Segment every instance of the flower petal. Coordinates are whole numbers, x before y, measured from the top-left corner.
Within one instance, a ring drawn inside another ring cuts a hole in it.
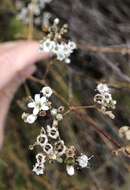
[[[68,175],[73,176],[75,173],[74,167],[72,166],[67,165],[66,168],[66,170]]]
[[[40,101],[41,103],[42,104],[46,102],[47,102],[47,101],[46,97],[41,97]]]
[[[35,102],[39,102],[40,100],[40,94],[36,94],[34,98]]]
[[[30,103],[29,102],[27,106],[29,107],[27,108],[34,108],[35,106],[35,102],[31,102]]]
[[[28,121],[26,122],[30,124],[34,123],[37,118],[35,115],[32,114],[28,116],[26,121]]]
[[[33,110],[33,114],[36,115],[39,113],[39,110],[36,106]]]
[[[45,111],[49,110],[49,107],[47,105],[43,105],[41,109],[41,110]]]

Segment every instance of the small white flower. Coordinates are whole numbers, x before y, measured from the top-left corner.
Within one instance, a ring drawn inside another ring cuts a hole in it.
[[[38,153],[36,156],[37,163],[42,164],[46,162],[46,156],[42,153]]]
[[[62,51],[58,51],[56,55],[57,55],[57,60],[62,61],[66,58],[64,52]]]
[[[44,52],[48,52],[52,53],[55,48],[56,45],[55,42],[50,40],[51,39],[47,39],[43,42],[42,43],[42,47],[43,45],[42,49]]]
[[[73,176],[75,173],[74,166],[68,165],[66,167],[67,174],[71,176]]]
[[[27,123],[31,124],[35,122],[37,118],[38,117],[32,114],[29,114],[24,112],[22,115],[22,119],[23,119],[25,123]]]
[[[130,140],[130,127],[128,126],[124,126],[120,128],[119,131],[119,135],[121,138],[125,138],[126,140]]]
[[[49,110],[48,102],[47,101],[46,97],[40,97],[40,94],[36,94],[33,101],[29,103],[28,102],[28,107],[31,108],[33,108],[33,114],[36,115],[41,111],[45,111]]]
[[[102,94],[107,93],[105,92],[109,93],[109,89],[107,85],[108,84],[105,84],[101,83],[97,85],[97,90]]]
[[[28,115],[26,122],[30,124],[32,124],[36,121],[37,117],[37,116],[33,114],[29,114],[31,115]]]
[[[110,93],[104,93],[103,95],[103,99],[104,103],[109,104],[112,99],[112,97]]]
[[[101,111],[104,115],[108,115],[112,120],[113,118],[114,120],[115,116],[112,112],[113,111],[109,110],[107,110],[111,108],[111,109],[115,109],[116,101],[112,99],[112,95],[110,93],[108,86],[105,84],[99,83],[101,84],[98,84],[96,89],[100,92],[94,96],[94,102],[95,102],[101,106],[99,111]]]
[[[54,107],[51,111],[51,115],[54,116],[58,115],[57,114],[57,111],[59,111],[55,108]]]
[[[48,125],[47,128],[48,136],[53,139],[57,139],[59,136],[59,132],[57,128],[53,127],[52,127]]]
[[[66,60],[65,58],[65,63],[69,64],[71,61],[68,57]]]
[[[80,167],[83,168],[84,168],[88,166],[88,161],[93,157],[92,155],[89,159],[88,156],[84,155],[80,155],[82,156],[79,156],[77,160],[79,164]]]
[[[129,126],[124,126],[120,128],[119,131],[119,135],[120,137],[124,137],[125,133],[129,130],[130,130]]]
[[[55,24],[58,25],[60,21],[59,18],[55,18],[54,21]]]
[[[43,175],[44,174],[44,170],[45,168],[43,164],[36,163],[32,171],[36,173],[38,175]]]
[[[68,42],[68,47],[72,50],[76,49],[77,47],[75,42],[71,41]]]
[[[43,151],[49,155],[52,155],[53,153],[53,146],[50,144],[48,143],[43,147]]]
[[[51,97],[51,96],[53,92],[51,88],[47,86],[45,87],[43,87],[41,91],[45,97],[46,96],[47,98]]]
[[[64,145],[64,141],[62,140],[58,141],[55,143],[55,153],[59,156],[63,156],[61,155],[65,154],[66,150],[66,146]]]
[[[67,59],[69,57],[73,51],[72,50],[68,45],[69,44],[64,44],[63,42],[62,46],[62,50],[64,53]]]
[[[59,121],[63,120],[63,115],[59,113],[56,115],[56,119]]]
[[[46,135],[44,134],[40,134],[37,138],[37,144],[38,144],[43,147],[48,143],[48,139]]]

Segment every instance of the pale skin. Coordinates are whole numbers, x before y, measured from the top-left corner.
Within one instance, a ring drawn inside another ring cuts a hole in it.
[[[19,86],[31,75],[32,75],[36,68],[34,64],[39,61],[47,59],[51,56],[45,53],[39,53],[38,50],[38,45],[40,45],[36,42],[31,41],[29,42],[24,41],[20,42],[12,42],[0,44],[0,149],[3,143],[4,133],[5,120],[13,97]]]

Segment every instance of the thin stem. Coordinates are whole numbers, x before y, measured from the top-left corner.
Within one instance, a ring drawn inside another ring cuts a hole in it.
[[[71,112],[71,110],[69,109],[62,115],[65,116]]]
[[[27,83],[25,81],[24,85],[25,91],[27,95],[27,96],[31,96],[31,93]]]
[[[90,109],[88,108],[92,109],[90,108],[96,108],[96,106],[94,105],[88,105],[90,106],[84,105],[86,106],[82,105],[84,106],[70,106],[71,111],[72,110],[81,109]]]
[[[47,79],[46,78],[51,69],[53,64],[54,64],[54,61],[51,61],[48,65],[47,63],[47,67],[45,72],[44,77],[43,79]]]
[[[79,48],[83,50],[88,52],[89,50],[89,52],[102,53],[119,53],[123,55],[128,54],[130,54],[130,48],[126,47],[102,47],[94,46],[90,44],[88,45],[79,43],[78,46]]]
[[[84,109],[88,109],[95,108],[96,109],[95,105],[92,105],[88,106],[69,106],[69,108],[63,115],[65,116],[71,112],[75,110]]]

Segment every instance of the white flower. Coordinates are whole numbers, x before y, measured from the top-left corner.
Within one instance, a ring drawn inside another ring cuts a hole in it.
[[[42,164],[46,162],[46,156],[42,153],[38,153],[36,156],[37,163]]]
[[[64,51],[59,50],[59,52],[58,50],[56,54],[57,56],[57,60],[62,61],[66,58]]]
[[[103,95],[100,94],[96,94],[94,97],[94,102],[95,102],[99,104],[103,104]]]
[[[78,157],[77,160],[79,164],[80,167],[83,168],[87,167],[88,165],[88,161],[93,157],[92,155],[89,159],[88,156],[84,155],[82,155]]]
[[[97,90],[102,94],[107,93],[105,92],[109,93],[109,89],[107,85],[108,84],[105,84],[101,83],[97,85]]]
[[[65,155],[66,147],[64,144],[64,141],[62,140],[60,140],[56,142],[55,145],[55,152],[58,156],[62,156],[64,153]]]
[[[53,154],[53,146],[51,144],[47,143],[43,148],[43,151],[49,155]]]
[[[48,136],[53,139],[57,139],[59,136],[59,132],[57,128],[49,126],[48,124],[47,127]]]
[[[71,61],[68,57],[66,60],[65,58],[65,63],[69,64]]]
[[[59,18],[55,18],[54,21],[55,24],[58,25],[60,21]]]
[[[40,97],[40,94],[36,94],[33,101],[29,103],[28,102],[28,107],[31,108],[33,108],[33,114],[36,115],[41,111],[45,111],[49,110],[48,102],[47,101],[46,97]]]
[[[27,123],[31,124],[35,122],[37,118],[38,117],[32,114],[29,114],[24,112],[22,115],[22,119],[23,119],[25,123]]]
[[[95,103],[100,104],[101,108],[100,106],[100,111],[105,115],[107,115],[112,119],[116,118],[115,117],[115,116],[112,112],[111,110],[106,110],[109,109],[115,109],[116,101],[112,99],[112,95],[110,94],[108,86],[105,84],[99,83],[101,84],[98,84],[96,89],[100,92],[94,96],[94,102],[97,102]]]
[[[36,173],[38,175],[43,175],[44,174],[44,170],[45,168],[43,164],[36,163],[32,171]]]
[[[61,121],[63,119],[63,115],[59,113],[56,115],[56,119],[59,121]]]
[[[73,176],[75,173],[74,167],[70,165],[67,165],[66,168],[67,174],[71,176]]]
[[[71,51],[67,45],[66,43],[60,43],[62,44],[57,44],[53,52],[56,54],[58,60],[61,61],[65,60],[70,56],[71,52]]]
[[[53,92],[51,88],[47,86],[48,87],[43,87],[41,91],[45,97],[46,96],[47,98],[51,97],[51,96]]]
[[[37,116],[33,114],[29,114],[31,115],[28,115],[26,122],[30,124],[31,124],[35,122],[37,118]]]
[[[42,49],[42,51],[47,52],[48,52],[52,53],[56,46],[55,42],[50,40],[51,39],[46,39],[45,41],[41,43]]]
[[[125,138],[126,140],[130,140],[130,127],[128,126],[124,126],[120,128],[119,131],[119,135],[121,138]]]
[[[63,42],[62,46],[62,50],[64,53],[67,59],[71,54],[72,52],[72,49],[67,45],[69,44],[64,44]]]
[[[38,144],[43,147],[44,146],[48,143],[48,139],[46,135],[44,134],[40,134],[37,138],[37,144]]]
[[[103,102],[107,104],[109,104],[111,102],[112,98],[111,94],[106,92],[106,93],[103,94]]]
[[[59,111],[55,108],[54,107],[51,111],[51,115],[54,116],[58,115],[57,114],[57,111]]]
[[[119,135],[120,137],[124,137],[124,134],[129,130],[129,126],[124,126],[120,128],[119,131]]]
[[[76,49],[77,47],[75,42],[71,41],[68,42],[68,47],[72,50]]]

